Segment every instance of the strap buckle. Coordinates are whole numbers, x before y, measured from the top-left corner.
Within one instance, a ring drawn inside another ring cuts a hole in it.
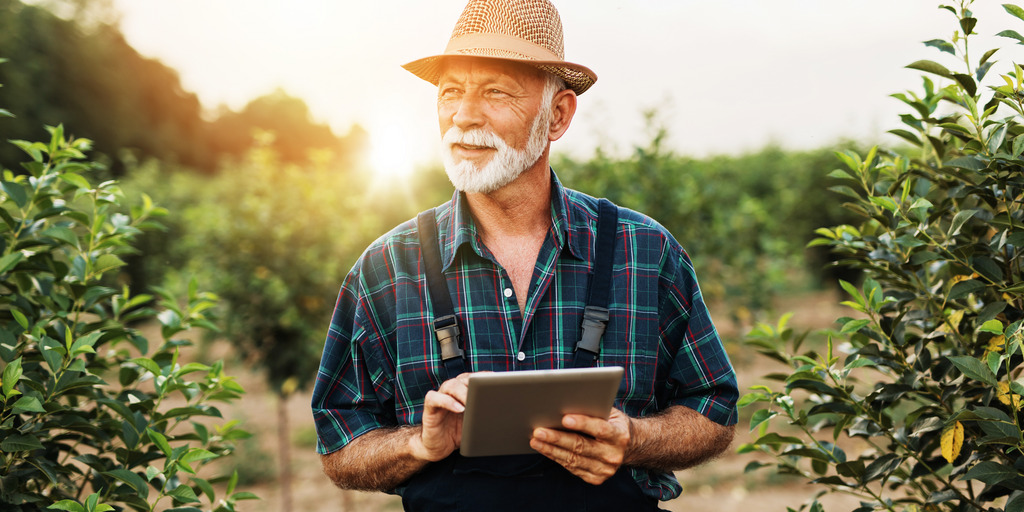
[[[605,330],[609,317],[609,311],[607,308],[595,306],[586,306],[583,317],[581,338],[577,344],[576,350],[585,350],[594,354],[598,354],[600,345],[601,338]]]
[[[463,357],[463,352],[459,345],[459,338],[460,334],[455,315],[446,315],[435,320],[434,325],[435,335],[439,343],[441,350],[441,355],[443,360]]]

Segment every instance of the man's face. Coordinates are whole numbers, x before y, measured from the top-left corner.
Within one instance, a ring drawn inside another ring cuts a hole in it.
[[[439,79],[438,113],[443,142],[442,153],[447,174],[457,189],[468,192],[490,193],[506,185],[538,161],[549,143],[550,105],[542,105],[545,81],[540,73],[526,67],[481,59],[458,59],[448,63]]]

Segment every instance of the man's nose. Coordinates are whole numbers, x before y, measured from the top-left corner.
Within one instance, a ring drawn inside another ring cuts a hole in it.
[[[483,112],[481,99],[477,95],[466,94],[459,101],[451,121],[462,130],[483,126],[486,122]]]

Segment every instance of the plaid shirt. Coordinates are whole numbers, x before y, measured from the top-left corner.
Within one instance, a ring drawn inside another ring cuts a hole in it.
[[[414,219],[402,224],[370,245],[342,284],[325,345],[311,404],[318,434],[318,453],[330,453],[374,428],[420,423],[425,393],[438,388],[444,376],[439,347],[432,330],[432,314]],[[723,425],[736,424],[737,379],[704,303],[689,258],[668,231],[648,217],[620,207],[614,258],[610,318],[602,341],[598,366],[620,365],[626,370],[615,404],[629,416],[644,417],[674,405],[684,405]],[[482,242],[462,194],[436,209],[442,261],[462,335],[469,371],[510,371],[572,367],[574,345],[579,338],[594,250],[598,202],[595,198],[562,187],[552,172],[551,227],[540,250],[526,303],[525,316],[521,314],[509,277]],[[665,500],[679,496],[682,488],[671,474],[634,468],[633,475],[646,494]]]

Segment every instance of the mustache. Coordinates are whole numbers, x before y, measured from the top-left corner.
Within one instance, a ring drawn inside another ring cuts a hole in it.
[[[444,134],[443,143],[447,146],[458,144],[473,146],[495,148],[502,148],[506,144],[500,137],[493,133],[479,128],[466,130],[453,126]]]

